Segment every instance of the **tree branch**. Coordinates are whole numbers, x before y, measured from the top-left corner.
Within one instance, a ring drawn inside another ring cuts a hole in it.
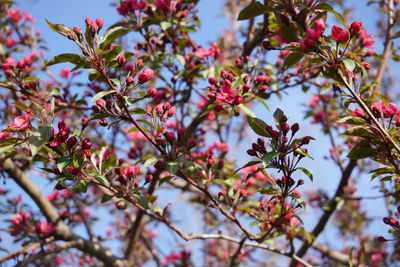
[[[55,235],[56,239],[60,239],[66,241],[74,241],[75,246],[73,247],[90,254],[100,260],[107,266],[123,267],[128,266],[127,262],[112,255],[111,251],[107,248],[102,247],[100,243],[86,240],[77,235],[62,221],[60,219],[56,211],[50,201],[44,196],[40,190],[28,177],[22,170],[15,166],[13,162],[9,159],[6,159],[3,164],[3,170],[27,193],[38,206],[43,215],[46,217],[47,221],[56,226],[56,231]]]
[[[325,211],[319,220],[317,224],[313,230],[312,233],[316,239],[318,236],[324,229],[330,218],[336,209],[338,203],[338,199],[344,194],[343,190],[347,185],[351,174],[353,170],[357,164],[357,160],[350,160],[350,161],[344,170],[339,184],[336,190],[335,194],[332,198],[330,202],[328,210]],[[306,241],[299,250],[296,255],[299,257],[303,257],[306,253],[309,248],[313,245],[313,242],[309,243],[305,240]],[[292,262],[290,267],[296,266],[296,262]],[[326,249],[323,250],[326,251]]]

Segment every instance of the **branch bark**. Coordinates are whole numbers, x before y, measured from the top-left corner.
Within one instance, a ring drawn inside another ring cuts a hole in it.
[[[6,159],[3,164],[3,170],[29,195],[39,208],[43,215],[46,217],[47,221],[56,226],[55,238],[67,241],[74,241],[74,247],[95,257],[101,261],[107,266],[123,267],[128,266],[127,262],[112,255],[111,251],[107,248],[103,247],[99,242],[94,242],[86,240],[77,235],[62,221],[60,219],[56,211],[50,201],[43,195],[41,191],[28,177],[21,169],[14,165],[11,159]]]
[[[335,194],[332,198],[329,205],[329,209],[325,211],[319,220],[317,224],[313,230],[312,233],[317,240],[318,235],[323,231],[330,218],[336,209],[338,203],[337,199],[344,195],[343,189],[347,186],[351,174],[353,170],[357,164],[357,160],[350,160],[350,161],[344,170],[339,184],[336,190]],[[304,244],[301,247],[296,254],[299,257],[303,257],[306,253],[309,248],[314,244],[309,242],[305,240]],[[293,260],[289,267],[297,266]],[[324,247],[323,251],[327,252],[328,250]]]

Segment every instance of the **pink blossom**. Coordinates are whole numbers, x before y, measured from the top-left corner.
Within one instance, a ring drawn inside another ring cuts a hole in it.
[[[28,129],[31,116],[30,110],[27,110],[26,115],[24,116],[19,116],[15,118],[13,122],[11,122],[8,124],[9,128],[13,128],[19,131],[23,131],[27,129]]]
[[[8,11],[7,14],[10,19],[17,23],[22,19],[22,14],[20,9],[12,9]]]
[[[228,103],[232,104],[233,103],[236,92],[236,90],[235,89],[231,89],[231,86],[227,84],[225,84],[221,89],[216,98],[216,101],[220,103]]]
[[[64,78],[68,78],[70,72],[70,68],[68,67],[64,69],[62,69],[59,73],[59,75]]]

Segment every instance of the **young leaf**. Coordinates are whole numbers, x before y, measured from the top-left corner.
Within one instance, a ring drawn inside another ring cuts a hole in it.
[[[168,171],[171,175],[175,175],[177,173],[178,169],[178,162],[174,161],[170,162],[168,162],[167,165],[167,169]]]
[[[86,58],[77,54],[67,53],[63,53],[65,54],[61,54],[54,57],[49,61],[47,62],[46,66],[49,66],[61,63],[69,62],[75,64],[73,65],[77,65],[81,64],[82,59],[85,63],[86,62]]]
[[[313,181],[313,177],[312,173],[307,170],[307,169],[300,167],[298,168],[296,168],[302,171],[304,173],[309,177],[311,181]]]
[[[238,20],[247,20],[254,17],[264,14],[271,9],[269,7],[264,5],[257,1],[250,4],[250,5],[245,8],[239,13]]]
[[[116,91],[114,90],[109,90],[107,91],[102,91],[96,94],[91,100],[93,102],[95,102],[99,99],[105,96],[114,92]]]
[[[53,24],[46,19],[45,20],[52,30],[66,37],[69,35],[75,36],[75,35],[74,31],[70,28],[62,24]]]
[[[131,31],[133,30],[128,28],[123,28],[119,26],[108,29],[101,37],[100,37],[98,41],[99,45],[98,45],[100,49],[104,50],[104,49],[108,48],[111,43],[112,43],[118,38],[126,34]]]
[[[268,133],[265,131],[265,127],[268,125],[265,122],[260,119],[253,117],[247,117],[247,120],[249,125],[255,133],[259,134],[258,135],[266,137],[270,137]]]
[[[297,52],[293,52],[288,56],[287,56],[284,62],[284,69],[287,69],[293,66],[294,66],[303,58],[304,54],[305,53]]]

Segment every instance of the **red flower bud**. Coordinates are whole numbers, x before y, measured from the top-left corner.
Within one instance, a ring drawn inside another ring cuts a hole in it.
[[[100,17],[98,17],[95,22],[97,24],[99,31],[103,26],[103,19]]]
[[[195,147],[197,142],[194,140],[190,140],[188,143],[187,148],[190,149],[194,147]]]
[[[285,135],[286,135],[290,128],[288,124],[285,122],[283,124],[282,122],[280,129],[281,127],[281,129],[284,134]]]
[[[146,97],[150,98],[151,97],[155,97],[157,94],[158,93],[156,88],[149,88],[148,93],[147,91]]]
[[[81,29],[77,27],[74,27],[73,30],[77,36],[83,35],[82,34]]]
[[[302,144],[309,144],[310,140],[311,139],[307,136],[305,137],[303,137],[302,142]]]
[[[356,21],[352,23],[350,27],[350,32],[352,36],[354,36],[360,33],[362,24],[360,21]]]
[[[76,137],[74,136],[70,137],[67,141],[66,144],[68,148],[72,148],[77,142],[78,141]]]
[[[81,123],[82,127],[86,127],[88,124],[88,118],[84,117],[81,119]]]
[[[238,105],[242,103],[242,97],[240,96],[235,96],[233,103],[233,104]]]
[[[126,78],[126,82],[128,85],[134,83],[134,78],[129,76]]]
[[[92,146],[91,141],[90,143],[90,139],[86,138],[82,141],[82,149],[86,150],[91,148]]]
[[[101,98],[96,101],[96,106],[97,104],[100,108],[105,109],[106,105],[106,101],[103,99]]]
[[[294,123],[291,127],[292,133],[295,134],[299,129],[299,124],[298,123]]]
[[[208,82],[212,85],[216,84],[218,82],[216,78],[210,77],[208,80]]]
[[[58,126],[59,131],[60,130],[65,127],[66,127],[66,125],[65,121],[61,119],[60,121],[59,119]]]
[[[175,142],[176,138],[175,134],[171,132],[167,132],[165,135],[166,138],[169,143],[171,143]]]
[[[117,60],[120,66],[121,65],[126,61],[126,60],[123,54],[121,54],[117,56]]]
[[[365,118],[365,115],[362,109],[358,107],[358,108],[355,109],[352,113],[353,116],[361,118]]]
[[[344,30],[338,26],[336,25],[334,25],[332,29],[332,38],[335,40],[340,43],[344,43],[348,41],[349,39],[349,34],[347,30],[346,29]]]
[[[91,25],[93,21],[92,21],[90,17],[86,17],[85,22],[86,25],[89,26]]]
[[[262,45],[265,50],[271,50],[272,48],[271,43],[268,41],[264,41],[263,40]]]
[[[149,68],[146,68],[143,72],[139,74],[138,79],[140,83],[144,83],[150,80],[153,76],[153,70]]]
[[[280,136],[280,133],[278,131],[272,130],[272,132],[270,133],[273,138],[276,138]]]

